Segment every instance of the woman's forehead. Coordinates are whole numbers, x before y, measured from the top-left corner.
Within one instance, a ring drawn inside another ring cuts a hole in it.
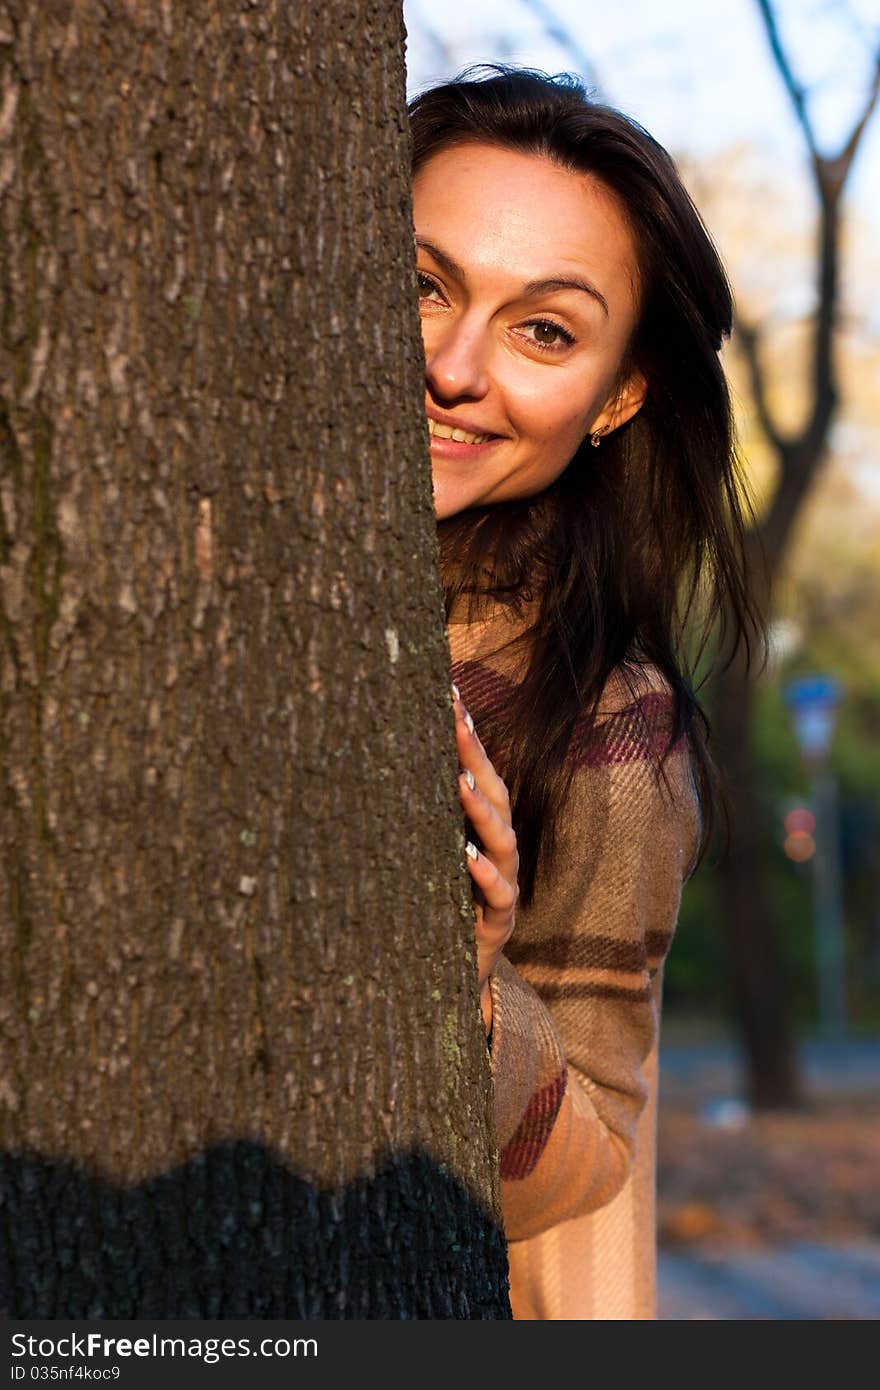
[[[609,301],[632,302],[637,273],[635,245],[617,196],[595,177],[565,168],[543,156],[470,142],[441,151],[418,169],[413,185],[416,236],[440,248],[459,265],[466,275],[532,282],[564,276],[587,276]]]

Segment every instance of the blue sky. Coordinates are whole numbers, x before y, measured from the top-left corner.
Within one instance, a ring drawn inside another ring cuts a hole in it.
[[[498,58],[553,70],[577,68],[570,52],[551,37],[541,11],[557,15],[593,64],[603,97],[638,120],[675,154],[707,155],[739,141],[751,141],[795,174],[803,165],[804,142],[771,56],[754,0],[537,0],[404,0],[404,14],[409,32],[408,75],[411,90],[439,79],[467,63]],[[841,144],[865,95],[870,72],[871,43],[880,45],[880,0],[777,0],[780,27],[798,76],[811,90],[810,109],[823,149],[832,152]],[[862,146],[849,191],[863,213],[880,220],[880,109]]]

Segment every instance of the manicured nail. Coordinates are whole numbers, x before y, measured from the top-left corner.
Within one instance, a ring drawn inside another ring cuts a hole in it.
[[[465,848],[466,853],[472,860],[476,860],[478,857],[478,851],[475,845],[471,841],[467,841]]]
[[[474,792],[475,786],[475,779],[472,773],[469,769],[464,769],[462,774],[470,790]]]
[[[474,722],[470,713],[466,711],[464,717],[464,721],[469,731],[473,735],[474,733]]]
[[[455,683],[451,683],[451,691],[454,699],[459,701],[460,697],[460,692],[458,687]]]

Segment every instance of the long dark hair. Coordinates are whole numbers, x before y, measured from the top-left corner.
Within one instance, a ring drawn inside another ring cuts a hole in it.
[[[537,614],[530,628],[528,669],[504,715],[505,775],[520,853],[520,900],[531,902],[539,862],[552,853],[557,815],[570,785],[573,767],[567,753],[576,727],[594,721],[607,680],[615,670],[632,678],[646,663],[658,667],[673,692],[674,719],[657,771],[682,737],[691,748],[702,810],[700,858],[706,853],[718,804],[718,781],[708,747],[709,722],[697,698],[696,670],[708,655],[725,664],[742,652],[747,663],[762,632],[745,579],[744,516],[749,510],[737,462],[729,392],[718,354],[732,327],[732,294],[720,257],[667,152],[641,126],[614,109],[592,102],[576,77],[483,64],[418,95],[410,104],[414,172],[435,154],[454,145],[477,141],[550,158],[566,169],[591,174],[616,195],[636,242],[640,281],[640,313],[620,376],[637,367],[648,383],[645,402],[633,418],[591,450],[586,439],[558,479],[535,497],[470,509],[437,523],[447,619],[462,597],[534,598]],[[492,729],[483,738],[491,752]]]

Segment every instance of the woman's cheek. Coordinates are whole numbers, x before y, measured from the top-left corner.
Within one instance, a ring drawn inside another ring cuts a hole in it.
[[[548,433],[547,442],[554,452],[569,461],[583,441],[589,431],[590,422],[598,409],[591,401],[587,408],[580,409],[573,416],[570,412],[571,403],[569,399],[564,417],[559,419]]]

